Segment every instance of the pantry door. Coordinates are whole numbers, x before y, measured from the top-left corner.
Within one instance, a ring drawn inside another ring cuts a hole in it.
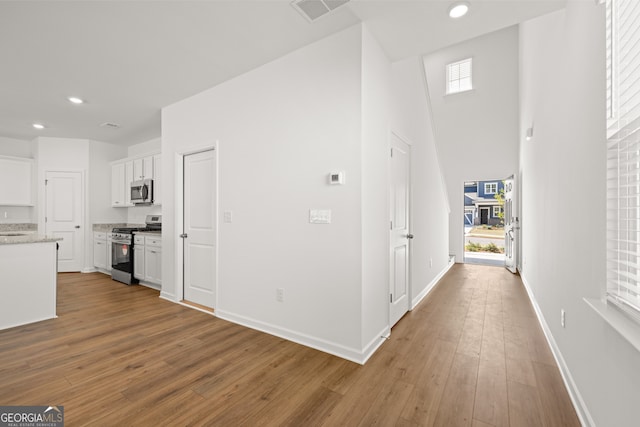
[[[184,156],[184,225],[182,237],[184,242],[184,266],[183,297],[185,301],[198,304],[213,309],[215,298],[216,270],[217,260],[216,247],[217,213],[216,192],[216,153],[213,149]]]
[[[58,272],[74,272],[83,270],[84,260],[84,228],[83,206],[84,206],[83,173],[78,171],[70,172],[62,172],[46,171],[45,178],[46,207],[45,212],[45,234],[54,236],[62,239],[59,243],[58,258]]]

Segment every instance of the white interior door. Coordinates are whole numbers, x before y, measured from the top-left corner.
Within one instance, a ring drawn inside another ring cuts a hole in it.
[[[515,189],[515,178],[512,176],[504,180],[504,214],[505,250],[505,267],[513,273],[517,273],[517,255],[519,228],[519,222],[516,208],[515,199],[516,192]]]
[[[202,152],[184,156],[184,230],[183,234],[184,244],[184,299],[188,301],[212,308],[214,304],[216,269],[216,226],[217,222],[216,189],[216,154],[214,149]]]
[[[83,182],[82,172],[46,172],[45,177],[46,208],[45,219],[45,234],[64,239],[58,242],[59,246],[58,257],[58,271],[63,272],[81,271],[84,263],[84,228],[83,207],[84,203]]]
[[[390,328],[409,310],[409,297],[408,293],[410,276],[409,272],[410,256],[410,249],[409,240],[414,237],[409,233],[410,183],[410,146],[396,136],[392,134],[391,139],[391,160],[390,209],[391,218],[390,247]]]

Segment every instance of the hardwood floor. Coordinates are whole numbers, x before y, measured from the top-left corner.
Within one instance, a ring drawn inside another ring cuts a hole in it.
[[[101,274],[59,274],[58,318],[0,332],[0,405],[64,405],[66,425],[111,425],[330,426],[579,426],[578,420],[520,279],[501,268],[472,265],[456,265],[416,310],[407,314],[393,329],[391,337],[364,366],[215,318],[205,313],[159,299],[157,291],[140,286],[125,286]]]

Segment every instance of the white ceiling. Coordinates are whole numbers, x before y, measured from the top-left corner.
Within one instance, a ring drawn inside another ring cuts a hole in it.
[[[202,91],[324,37],[360,22],[365,22],[392,61],[422,54],[556,10],[564,6],[567,0],[467,0],[472,9],[467,16],[454,21],[447,16],[447,9],[455,1],[435,0],[356,0],[311,24],[291,7],[288,0],[112,1],[22,1],[0,1],[0,136],[28,140],[41,136],[84,138],[126,145],[142,142],[160,136],[160,108]],[[65,99],[69,96],[78,96],[88,101],[83,105],[73,105]],[[103,128],[98,125],[107,122],[121,124],[119,129]],[[33,122],[42,122],[47,128],[39,131],[30,127]]]

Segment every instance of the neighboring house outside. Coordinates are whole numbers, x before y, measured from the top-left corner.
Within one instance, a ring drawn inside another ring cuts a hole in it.
[[[502,180],[494,180],[492,181],[472,181],[464,183],[464,226],[483,225],[499,225],[501,221],[498,215],[503,210],[495,196],[504,189],[504,184]]]

